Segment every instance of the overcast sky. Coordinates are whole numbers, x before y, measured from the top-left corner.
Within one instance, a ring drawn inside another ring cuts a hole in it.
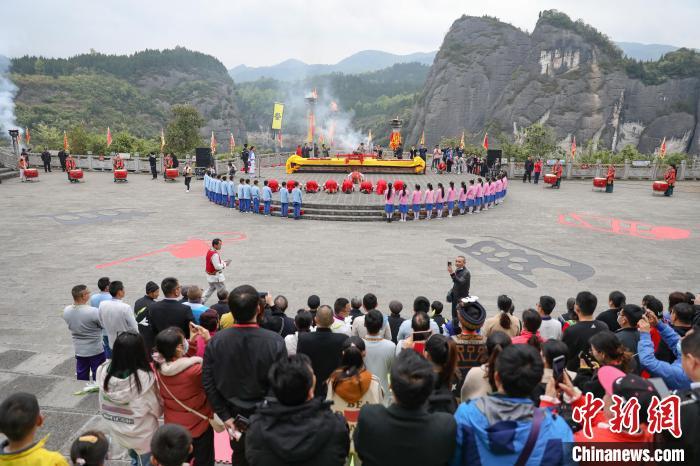
[[[0,53],[12,57],[28,54],[64,57],[87,52],[92,48],[100,52],[122,54],[150,48],[170,48],[179,45],[216,56],[229,68],[239,64],[255,66],[274,64],[289,58],[297,58],[309,63],[334,63],[359,50],[374,49],[403,54],[437,49],[453,21],[463,14],[481,16],[485,13],[529,31],[533,30],[539,10],[556,8],[575,19],[582,19],[617,41],[657,43],[700,48],[700,0],[526,0],[493,0],[476,2],[471,0],[183,0],[25,0],[21,2],[0,2],[4,12],[0,27]]]

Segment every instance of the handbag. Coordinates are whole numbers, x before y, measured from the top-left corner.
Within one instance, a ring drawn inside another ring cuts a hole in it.
[[[174,396],[165,383],[161,380],[156,369],[156,378],[161,386],[163,386],[172,399],[188,412],[204,420],[207,420],[215,432],[220,433],[226,430],[226,426],[216,413],[210,418],[187,406]]]

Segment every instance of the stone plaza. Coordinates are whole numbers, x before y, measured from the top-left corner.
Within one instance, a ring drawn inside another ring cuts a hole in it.
[[[444,302],[451,283],[445,264],[462,253],[471,272],[471,294],[478,296],[490,314],[496,313],[496,296],[506,294],[513,298],[517,313],[534,306],[539,296],[547,293],[557,299],[556,316],[564,312],[566,299],[585,289],[598,295],[598,312],[607,308],[607,293],[618,288],[628,296],[628,302],[639,303],[643,295],[652,294],[664,301],[672,290],[700,292],[700,221],[697,214],[700,184],[692,181],[678,183],[673,198],[652,195],[651,181],[617,181],[613,195],[592,190],[591,181],[564,181],[560,191],[511,179],[504,204],[481,214],[403,223],[298,221],[243,213],[210,204],[203,195],[202,182],[194,179],[192,192],[186,193],[181,178],[174,184],[131,173],[127,183],[114,183],[111,173],[86,172],[85,182],[71,185],[61,171],[40,175],[38,182],[21,183],[15,178],[0,184],[2,263],[0,275],[5,303],[0,308],[0,399],[17,390],[36,393],[47,417],[44,432],[52,431],[47,447],[66,453],[74,434],[99,423],[96,395],[72,395],[84,385],[74,379],[75,363],[70,335],[61,317],[62,308],[71,303],[70,288],[83,282],[93,292],[101,275],[124,282],[129,304],[143,295],[146,281],[160,282],[166,276],[176,276],[182,285],[206,285],[203,256],[212,238],[219,237],[224,241],[222,256],[233,261],[225,276],[228,289],[246,283],[274,295],[283,294],[289,299],[288,313],[293,316],[311,293],[320,295],[322,303],[332,305],[336,297],[359,297],[370,291],[378,296],[380,310],[387,313],[389,300],[402,301],[404,318],[410,316],[413,299],[419,295]],[[382,205],[381,196],[358,194],[308,194],[304,202]],[[466,180],[472,175],[430,175],[401,176],[409,185]],[[280,167],[262,170],[261,176],[305,181],[312,175],[285,175]],[[342,174],[314,176],[317,180],[342,179]],[[400,176],[370,175],[372,181],[382,177],[390,181]]]

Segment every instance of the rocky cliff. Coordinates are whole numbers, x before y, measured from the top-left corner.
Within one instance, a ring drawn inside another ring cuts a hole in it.
[[[581,148],[591,140],[596,147],[618,150],[630,144],[645,152],[652,152],[666,136],[668,152],[698,152],[700,148],[700,74],[690,67],[673,68],[652,63],[646,66],[656,75],[633,73],[635,67],[645,66],[623,57],[621,51],[604,36],[580,21],[574,22],[560,12],[543,12],[533,32],[529,34],[493,18],[464,16],[452,24],[434,61],[424,88],[413,110],[413,117],[407,129],[408,140],[417,140],[424,129],[428,143],[437,142],[443,137],[458,137],[464,129],[479,139],[485,131],[509,134],[515,141],[521,137],[523,129],[534,123],[544,123],[553,129],[560,145],[568,149],[572,136]]]

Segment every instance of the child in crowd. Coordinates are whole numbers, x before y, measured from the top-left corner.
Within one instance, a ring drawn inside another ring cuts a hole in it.
[[[500,204],[502,201],[502,197],[503,183],[501,179],[502,178],[497,178],[495,183],[496,187],[495,189],[496,193],[496,201],[495,199],[496,204]]]
[[[432,219],[432,214],[434,198],[435,193],[434,193],[432,184],[428,182],[427,187],[425,194],[425,202],[426,216],[426,220]]]
[[[0,404],[0,432],[8,438],[0,444],[0,464],[15,465],[68,466],[67,462],[60,453],[46,450],[44,446],[48,438],[46,437],[35,443],[35,436],[38,429],[45,421],[41,414],[37,398],[32,394],[19,392],[11,395]]]
[[[550,296],[541,296],[537,305],[537,310],[543,320],[540,327],[540,333],[543,339],[546,340],[552,339],[559,340],[562,338],[562,325],[557,319],[553,319],[551,315],[555,307],[556,303],[555,299]]]
[[[185,428],[177,424],[166,424],[158,428],[151,441],[151,449],[152,453],[151,462],[152,466],[182,466],[188,463],[188,459],[193,450],[191,435]]]
[[[251,199],[251,195],[252,191],[251,190],[250,179],[245,179],[243,190],[243,196],[244,208],[243,212],[250,212],[252,209]]]
[[[464,214],[465,212],[467,201],[467,193],[468,189],[466,184],[465,182],[461,182],[461,188],[459,192],[458,201],[459,214]]]
[[[394,198],[395,192],[394,192],[392,183],[388,183],[387,187],[387,191],[385,195],[385,210],[387,222],[391,223],[393,215],[394,209]]]
[[[449,181],[449,187],[446,198],[448,210],[448,218],[451,218],[453,215],[454,206],[456,197],[456,191],[454,181]]]
[[[284,180],[281,184],[280,194],[281,214],[281,218],[288,218],[289,193],[287,188],[287,184]]]
[[[85,432],[73,442],[70,451],[70,455],[73,465],[78,466],[103,466],[107,458],[109,447],[109,442],[102,432],[95,430]]]
[[[258,185],[258,181],[257,179],[253,181],[253,186],[251,187],[251,191],[252,205],[253,213],[258,214],[260,213],[259,206],[260,208],[260,189]]]
[[[399,207],[401,222],[407,222],[408,205],[409,199],[409,195],[407,191],[406,185],[404,184],[401,190],[397,193],[399,201]]]
[[[441,335],[446,333],[445,329],[446,321],[442,314],[443,308],[443,304],[439,301],[434,301],[431,305],[431,311],[430,316],[435,322],[439,329]]]
[[[388,317],[388,321],[391,331],[392,340],[395,344],[397,342],[397,338],[398,332],[402,322],[404,322],[405,319],[400,316],[400,314],[403,308],[402,304],[398,301],[392,300],[389,304],[390,316]]]
[[[422,195],[420,184],[416,184],[414,190],[412,194],[412,204],[413,220],[418,220],[419,218],[421,205]]]
[[[475,184],[474,179],[469,180],[469,185],[467,189],[467,196],[466,194],[467,202],[467,213],[470,214],[474,213],[476,209],[477,186]]]
[[[243,191],[245,182],[245,178],[240,178],[239,183],[237,189],[237,193],[239,212],[244,212],[244,206]]]
[[[443,210],[444,209],[445,191],[444,187],[442,183],[438,183],[438,186],[436,190],[436,199],[435,206],[437,210],[437,218],[442,218]]]
[[[272,191],[268,184],[268,180],[264,180],[263,184],[264,184],[262,191],[262,197],[264,208],[263,213],[266,217],[270,215],[272,196]]]

